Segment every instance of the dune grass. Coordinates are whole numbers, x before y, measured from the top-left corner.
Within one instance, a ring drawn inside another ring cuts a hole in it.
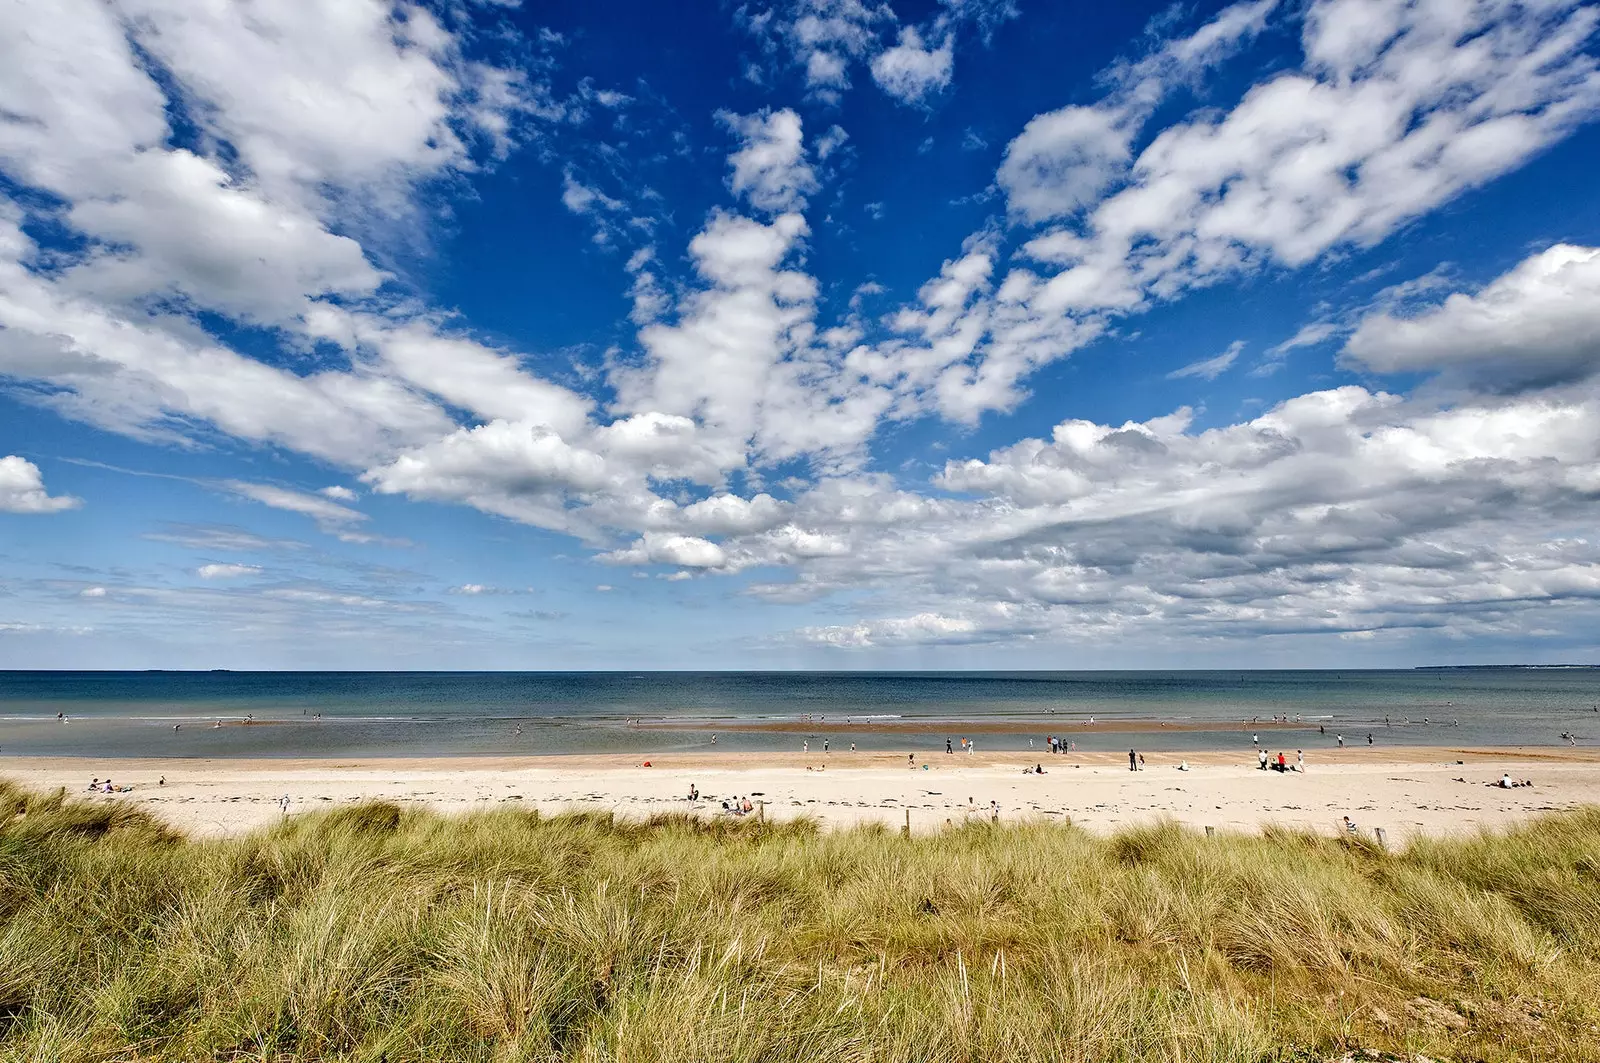
[[[135,808],[28,793],[0,782],[0,1061],[177,1060],[598,1061],[1323,1060],[1359,1049],[1453,1060],[1600,1060],[1600,809],[1551,817],[1509,833],[1415,842],[1394,853],[1364,842],[1281,831],[1209,839],[1167,823],[1102,839],[1068,826],[969,827],[912,839],[880,828],[825,833],[809,822],[758,825],[669,816],[638,824],[589,813],[552,817],[505,809],[453,819],[376,803],[294,818],[271,830],[228,841],[186,841]]]

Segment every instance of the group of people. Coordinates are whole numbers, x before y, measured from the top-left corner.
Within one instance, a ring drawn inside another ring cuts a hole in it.
[[[115,786],[109,778],[102,780],[94,778],[87,788],[89,792],[109,793],[132,792],[133,786]]]
[[[963,737],[960,741],[962,750],[969,755],[975,753],[975,743],[972,739]],[[946,754],[954,754],[953,740],[947,737],[946,742]]]
[[[1074,741],[1070,741],[1062,737],[1053,735],[1047,736],[1047,743],[1050,753],[1055,754],[1062,754],[1067,752],[1076,750],[1076,745]]]
[[[1296,760],[1292,765],[1288,762],[1284,751],[1279,751],[1274,758],[1265,748],[1257,748],[1259,770],[1274,770],[1280,772],[1295,771],[1304,773],[1305,765],[1303,750],[1297,750]]]

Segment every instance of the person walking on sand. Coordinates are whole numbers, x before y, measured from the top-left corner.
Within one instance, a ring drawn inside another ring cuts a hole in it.
[[[1296,770],[1301,773],[1304,773],[1305,769],[1305,760],[1303,750],[1297,750],[1297,763]]]
[[[1146,763],[1144,755],[1141,752],[1138,756],[1138,762],[1139,770],[1144,770]]]
[[[1258,756],[1259,770],[1267,770],[1268,752],[1263,749],[1258,749]]]
[[[946,744],[946,754],[953,754],[953,744],[951,739],[947,737]]]

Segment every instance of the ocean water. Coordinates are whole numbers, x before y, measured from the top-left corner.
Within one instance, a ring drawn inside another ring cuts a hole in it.
[[[944,724],[958,737],[960,721],[985,721],[993,731],[977,739],[981,750],[1043,748],[1043,735],[1089,719],[1130,728],[1073,735],[1080,749],[1196,750],[1250,748],[1241,721],[1286,716],[1304,725],[1269,738],[1274,747],[1330,747],[1341,732],[1349,745],[1402,745],[1527,746],[1564,744],[1562,732],[1575,734],[1580,745],[1600,746],[1600,668],[1474,668],[1379,671],[1229,671],[861,673],[660,673],[60,672],[0,671],[0,761],[15,756],[195,757],[350,757],[799,749],[808,736],[815,750],[827,729],[835,748],[943,750],[944,734],[881,734],[867,729],[871,719]],[[732,724],[798,720],[825,717],[813,734],[729,731]],[[1137,724],[1161,720],[1193,729],[1140,733]],[[847,734],[837,729],[845,717],[854,720]]]

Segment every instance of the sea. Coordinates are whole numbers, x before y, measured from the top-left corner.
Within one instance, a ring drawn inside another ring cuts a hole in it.
[[[1417,746],[1518,747],[1600,743],[1600,668],[1544,666],[1396,670],[904,672],[472,672],[0,671],[0,760],[26,756],[328,758],[799,750],[829,737],[835,749],[943,750],[945,732],[881,733],[872,724],[949,726],[948,736],[961,736],[961,722],[985,724],[980,750],[1042,749],[1045,736],[1094,719],[1099,729],[1071,735],[1081,750],[1224,750],[1250,746],[1249,722],[1282,718],[1299,725],[1266,739],[1275,747],[1331,747],[1342,734],[1347,745]],[[816,732],[729,730],[738,724],[812,726]],[[1149,731],[1152,722],[1182,729]]]

